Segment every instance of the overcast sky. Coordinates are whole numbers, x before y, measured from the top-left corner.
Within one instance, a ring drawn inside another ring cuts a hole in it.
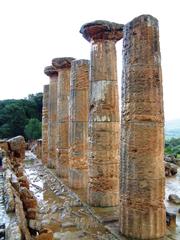
[[[48,84],[48,77],[44,75],[43,71],[44,67],[51,64],[52,58],[69,56],[72,57],[89,59],[90,55],[90,44],[83,38],[79,32],[81,25],[87,22],[100,19],[112,21],[125,24],[141,14],[151,14],[159,20],[160,32],[160,41],[162,61],[164,96],[165,115],[166,119],[171,119],[180,118],[180,27],[179,0],[88,0],[0,0],[0,95],[0,99],[24,98],[33,93],[42,92],[44,84]],[[119,85],[121,81],[121,62],[122,40],[117,46]]]

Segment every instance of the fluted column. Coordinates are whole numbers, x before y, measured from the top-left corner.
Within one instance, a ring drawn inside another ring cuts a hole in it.
[[[89,97],[90,102],[89,111],[89,140],[88,149],[89,153],[88,164],[89,171],[88,188],[88,203],[94,206],[113,206],[118,205],[119,201],[119,108],[118,95],[117,74],[116,51],[115,43],[122,38],[123,25],[109,22],[107,21],[96,21],[83,25],[80,31],[83,35],[85,39],[91,42],[91,52],[90,75],[90,93]]]
[[[42,160],[43,164],[47,164],[48,162],[48,109],[49,93],[49,85],[44,85],[43,94],[43,100],[42,117]]]
[[[58,176],[63,177],[68,177],[69,159],[69,143],[68,139],[69,129],[69,109],[70,87],[70,76],[71,62],[75,59],[66,57],[64,58],[56,58],[52,60],[52,64],[56,69],[58,72],[58,76],[57,97],[57,131],[56,146],[57,150],[56,161],[56,171]]]
[[[56,70],[51,66],[49,66],[44,69],[44,73],[50,78],[49,89],[49,94],[48,113],[48,162],[47,166],[51,168],[54,168],[55,166],[56,152],[56,137],[57,129],[56,131],[57,112],[57,79],[58,75]]]
[[[70,147],[69,156],[69,184],[72,188],[76,188],[76,189],[80,188],[87,187],[87,172],[88,164],[87,166],[88,156],[87,146],[88,142],[88,101],[89,79],[89,61],[82,59],[80,60],[76,60],[72,62],[71,72],[70,95],[70,115],[69,138],[69,143]]]
[[[136,18],[129,23],[125,25],[124,29],[123,46],[123,64],[122,87],[122,116],[121,131],[122,135],[121,142],[121,162],[120,185],[120,221],[119,226],[122,233],[129,237],[141,239],[153,239],[163,237],[165,233],[165,210],[163,201],[164,197],[165,178],[163,161],[164,143],[164,125],[163,98],[161,64],[158,23],[157,19],[149,15],[143,15]]]

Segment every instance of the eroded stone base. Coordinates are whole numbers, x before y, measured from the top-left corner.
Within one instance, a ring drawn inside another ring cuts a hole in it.
[[[69,182],[69,186],[74,189],[88,188],[87,187],[87,179],[88,181],[87,176],[87,170],[70,169],[69,169],[68,178]]]
[[[56,172],[57,176],[64,178],[67,178],[68,176],[68,168],[64,166],[59,167],[57,170],[56,168]]]
[[[129,205],[127,206],[120,203],[120,218],[119,220],[120,232],[124,235],[128,237],[132,237],[136,236],[137,239],[154,239],[163,237],[165,233],[166,229],[166,223],[165,225],[166,219],[165,210],[162,206],[162,208],[158,208],[155,206],[144,206],[144,208],[139,209],[131,208]]]
[[[87,198],[88,204],[92,205],[90,206],[95,206],[99,207],[101,206],[106,207],[117,206],[119,203],[119,192],[105,192],[107,193],[99,192],[95,192],[90,189],[88,189]]]
[[[52,162],[48,162],[47,165],[48,168],[53,169],[55,168],[54,164]]]

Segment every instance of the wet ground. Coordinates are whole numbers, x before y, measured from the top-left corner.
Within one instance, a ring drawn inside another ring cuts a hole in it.
[[[32,154],[27,152],[26,154],[25,171],[30,183],[30,189],[38,200],[39,207],[38,212],[38,219],[41,221],[32,221],[32,224],[37,225],[43,223],[39,227],[50,227],[54,233],[54,239],[69,240],[74,240],[78,239],[87,240],[113,240],[117,239],[124,240],[128,239],[119,234],[118,229],[118,207],[104,208],[95,208],[89,207],[86,203],[86,191],[82,190],[72,191],[68,187],[67,181],[57,178],[54,171],[46,168]],[[180,205],[171,204],[168,200],[168,196],[172,193],[180,196],[180,169],[179,167],[177,176],[166,178],[166,196],[165,205],[169,212],[176,213],[177,217],[177,225],[176,229],[167,229],[167,236],[163,239],[168,240],[176,240],[180,239],[180,214],[178,213]],[[2,223],[11,224],[5,212],[2,195],[3,187],[3,176],[0,171],[0,225]]]
[[[180,205],[169,202],[168,198],[169,194],[175,194],[179,196],[180,196],[180,166],[178,169],[178,174],[177,172],[176,176],[168,177],[166,179],[166,186],[165,199],[165,203],[167,211],[171,213],[175,213],[176,215],[176,225],[177,223],[176,229],[169,229],[172,231],[168,231],[169,235],[171,238],[172,239],[180,239],[180,212],[179,214]]]
[[[13,226],[17,226],[17,221],[16,217],[14,213],[6,213],[5,203],[4,192],[4,172],[2,171],[0,171],[0,240],[2,240],[6,239],[5,229],[11,228],[12,229],[15,227]],[[9,238],[8,240],[10,240]]]
[[[180,205],[174,204],[168,201],[168,196],[171,194],[175,194],[179,196],[180,196],[180,167],[179,167],[177,175],[175,176],[170,177],[166,178],[166,190],[165,201],[166,199],[165,203],[166,207],[169,212],[176,213],[177,215],[177,225],[180,226],[180,214],[178,214],[178,210],[180,209]]]
[[[35,196],[38,200],[39,206],[39,210],[38,217],[42,222],[44,227],[49,227],[53,230],[54,234],[54,239],[71,240],[79,239],[86,240],[101,240],[105,239],[108,240],[112,240],[116,239],[112,234],[108,232],[106,228],[102,224],[98,222],[91,210],[88,206],[82,204],[82,203],[78,196],[67,187],[54,175],[52,171],[44,167],[40,162],[36,161],[26,161],[25,166],[25,173],[30,183],[30,190],[33,191]]]
[[[4,232],[6,219],[5,218],[6,214],[5,214],[4,197],[3,199],[4,194],[3,192],[4,186],[3,173],[1,170],[0,175],[0,240],[1,240],[5,239]]]

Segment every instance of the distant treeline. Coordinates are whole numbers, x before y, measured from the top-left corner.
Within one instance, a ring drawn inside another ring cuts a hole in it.
[[[168,140],[166,140],[165,145],[165,154],[170,155],[172,155],[179,158],[180,156],[180,138],[172,138]]]
[[[7,100],[1,100],[0,103],[0,139],[9,138],[19,135],[22,135],[28,140],[36,139],[41,138],[41,130],[42,108],[42,93],[37,93],[36,95],[32,94],[27,97],[28,98],[17,100],[13,99]]]

